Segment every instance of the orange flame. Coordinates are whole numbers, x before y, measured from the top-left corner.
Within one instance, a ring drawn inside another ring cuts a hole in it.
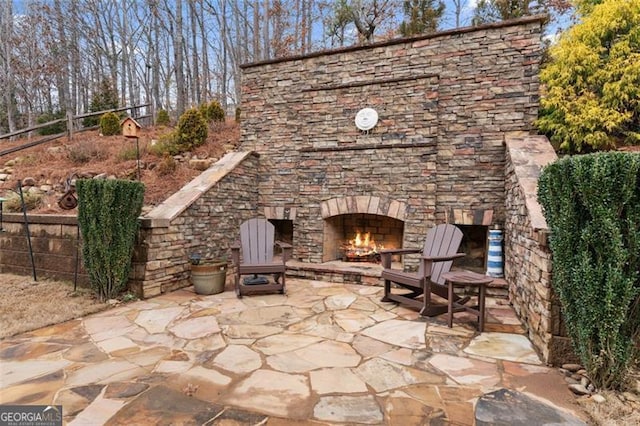
[[[369,232],[363,233],[357,231],[354,239],[348,241],[344,248],[348,253],[353,255],[362,256],[376,253],[380,250],[384,248],[382,245],[377,245],[373,237]]]

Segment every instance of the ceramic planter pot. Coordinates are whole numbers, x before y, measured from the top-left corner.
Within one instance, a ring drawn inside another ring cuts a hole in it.
[[[227,262],[221,261],[217,261],[215,262],[203,263],[195,265],[191,264],[191,278],[196,294],[207,295],[217,294],[224,291],[226,279]]]

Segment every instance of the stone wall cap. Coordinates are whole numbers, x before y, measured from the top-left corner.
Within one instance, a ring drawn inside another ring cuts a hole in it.
[[[531,225],[534,230],[547,230],[548,226],[537,198],[538,180],[543,167],[557,160],[557,155],[546,137],[538,135],[528,136],[511,136],[507,135],[505,139],[506,146],[514,168],[514,172],[519,185],[521,187],[525,197],[525,202]]]
[[[30,224],[54,224],[73,225],[77,225],[77,215],[44,214],[35,214],[27,213],[27,219]],[[3,221],[9,223],[24,223],[24,217],[23,213],[5,213],[3,215]]]
[[[141,228],[147,229],[150,228],[168,228],[170,225],[170,220],[168,219],[155,219],[144,217],[140,219],[140,224]]]
[[[295,55],[239,65],[241,69],[246,69],[265,65],[312,58],[340,53],[346,53],[356,51],[388,46],[397,44],[410,43],[418,41],[459,34],[520,25],[537,22],[543,23],[549,19],[548,15],[544,14],[538,14],[514,19],[474,26],[461,27],[413,37],[400,38],[364,45],[352,46],[333,49],[328,49],[302,55]]]
[[[162,219],[170,221],[174,219],[185,210],[205,193],[220,181],[246,159],[250,156],[258,155],[252,151],[245,151],[241,152],[229,152],[214,164],[159,205],[144,217],[153,221]]]

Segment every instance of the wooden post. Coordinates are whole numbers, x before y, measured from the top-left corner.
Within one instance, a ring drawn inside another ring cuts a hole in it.
[[[73,115],[71,111],[67,109],[67,131],[68,139],[69,141],[73,140]]]

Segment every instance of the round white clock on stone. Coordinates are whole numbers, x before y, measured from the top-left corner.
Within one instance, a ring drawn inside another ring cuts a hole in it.
[[[359,130],[363,131],[367,131],[373,128],[377,124],[378,120],[378,115],[376,111],[372,108],[363,108],[356,114],[355,121],[356,126]]]

